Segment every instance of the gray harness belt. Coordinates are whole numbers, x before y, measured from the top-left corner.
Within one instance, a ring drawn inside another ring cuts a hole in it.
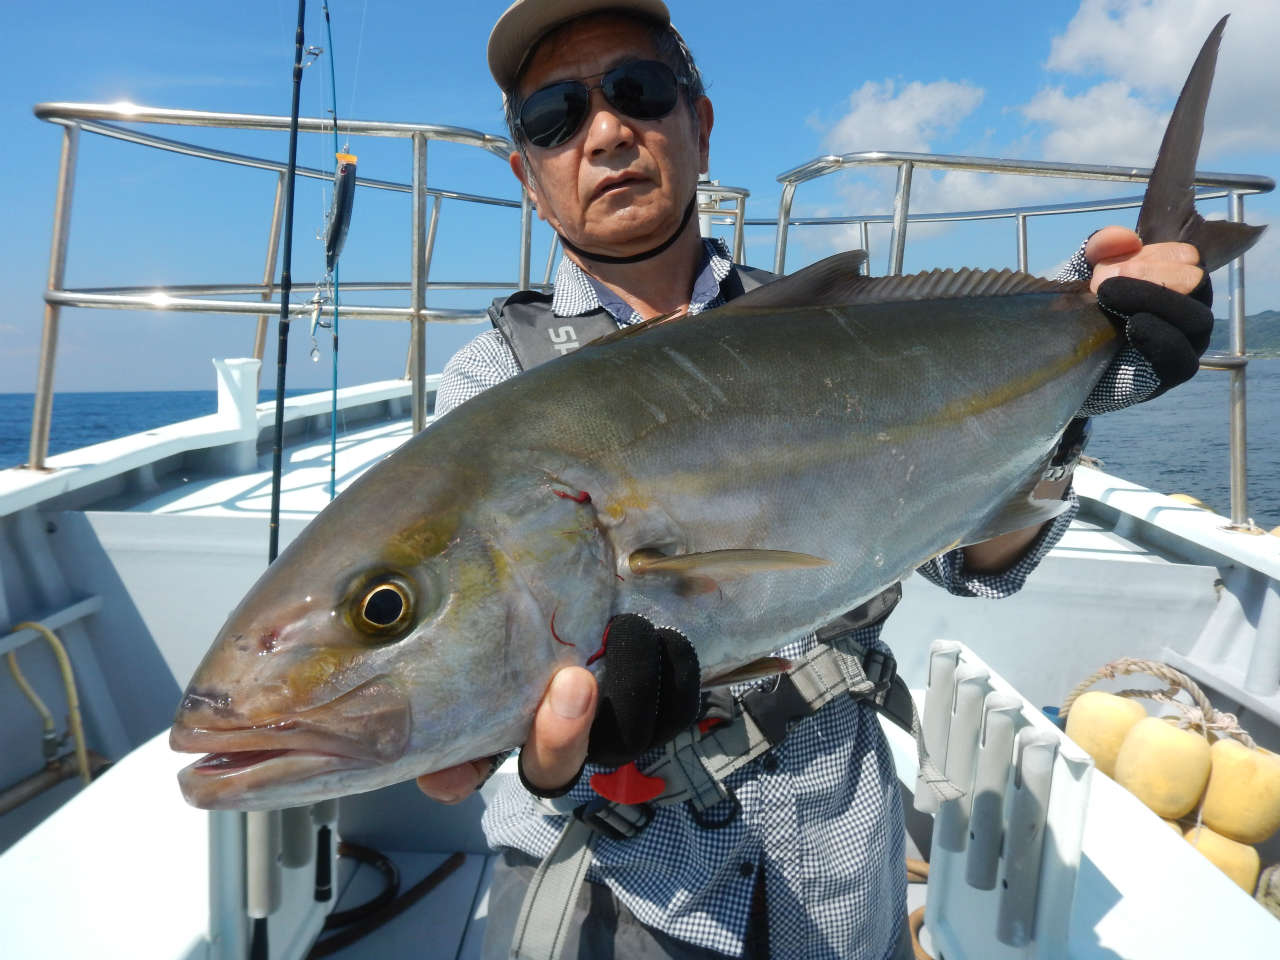
[[[511,956],[528,960],[558,960],[569,933],[567,924],[587,870],[595,837],[601,834],[620,840],[636,836],[651,822],[655,806],[686,803],[694,820],[709,830],[729,824],[739,811],[738,801],[724,780],[783,740],[789,727],[844,694],[868,703],[914,737],[923,778],[944,801],[962,794],[935,766],[925,750],[920,722],[909,690],[897,674],[893,657],[853,642],[851,625],[867,606],[878,604],[878,615],[857,625],[883,619],[896,603],[902,589],[897,585],[819,632],[819,644],[779,679],[775,690],[748,693],[728,721],[704,731],[696,726],[685,730],[665,746],[661,755],[642,772],[665,781],[664,791],[645,805],[620,804],[601,797],[582,805],[570,806],[567,798],[540,801],[548,813],[569,814],[567,825],[532,879],[516,924]],[[727,801],[732,804],[727,814],[712,819],[709,809]]]

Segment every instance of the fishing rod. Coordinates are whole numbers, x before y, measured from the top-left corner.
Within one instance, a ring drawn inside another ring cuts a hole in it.
[[[291,287],[291,264],[301,80],[305,39],[305,0],[298,0],[298,16],[295,38],[288,160],[285,187],[284,234],[280,286],[281,304],[278,325],[276,402],[273,447],[272,488],[268,563],[272,563],[278,555],[284,411],[288,338],[290,323],[289,307]]]
[[[305,39],[305,0],[298,0],[298,13],[295,37],[288,165],[286,171],[283,251],[280,282],[281,302],[278,326],[276,403],[273,442],[272,489],[269,529],[268,564],[273,563],[278,556],[284,412],[288,339],[290,323],[291,262],[301,82]],[[270,875],[274,851],[271,835],[273,822],[271,812],[247,814],[246,822],[246,911],[251,919],[249,960],[269,960],[268,919],[275,906]]]

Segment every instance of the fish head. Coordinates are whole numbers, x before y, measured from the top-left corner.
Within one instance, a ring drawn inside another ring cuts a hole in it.
[[[272,809],[368,790],[518,746],[552,674],[562,665],[584,662],[599,644],[614,592],[613,556],[590,507],[541,470],[508,470],[499,479],[476,467],[429,470],[394,457],[375,468],[322,512],[266,571],[229,617],[185,690],[169,740],[174,750],[208,754],[179,773],[180,786],[188,802],[203,808]]]

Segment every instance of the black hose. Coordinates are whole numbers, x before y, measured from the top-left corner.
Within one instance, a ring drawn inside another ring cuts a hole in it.
[[[339,844],[338,851],[339,857],[348,857],[373,867],[384,875],[384,885],[379,894],[365,903],[352,908],[332,912],[325,920],[324,929],[331,930],[357,922],[387,906],[396,898],[400,888],[400,878],[398,868],[388,857],[364,846],[344,841]]]
[[[457,851],[424,878],[403,894],[376,912],[355,923],[338,933],[317,942],[307,955],[306,960],[319,960],[347,947],[387,923],[412,906],[452,874],[465,860],[465,855]]]

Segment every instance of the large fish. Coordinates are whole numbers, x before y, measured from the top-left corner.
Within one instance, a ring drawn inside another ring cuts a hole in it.
[[[356,482],[311,523],[234,610],[186,690],[171,736],[174,750],[210,753],[180,773],[182,791],[198,807],[256,809],[287,806],[368,790],[519,745],[554,670],[592,659],[610,616],[629,611],[681,629],[696,647],[704,682],[715,682],[864,600],[944,550],[1041,522],[1063,508],[1029,496],[1058,437],[1124,342],[1086,287],[1006,272],[948,271],[875,279],[859,275],[860,253],[831,258],[701,315],[630,329],[494,387],[442,418]],[[1169,124],[1138,224],[1144,242],[1188,240],[1211,270],[1247,249],[1260,229],[1201,220],[1192,202],[1193,171],[1223,22],[1217,25],[1198,58]]]

